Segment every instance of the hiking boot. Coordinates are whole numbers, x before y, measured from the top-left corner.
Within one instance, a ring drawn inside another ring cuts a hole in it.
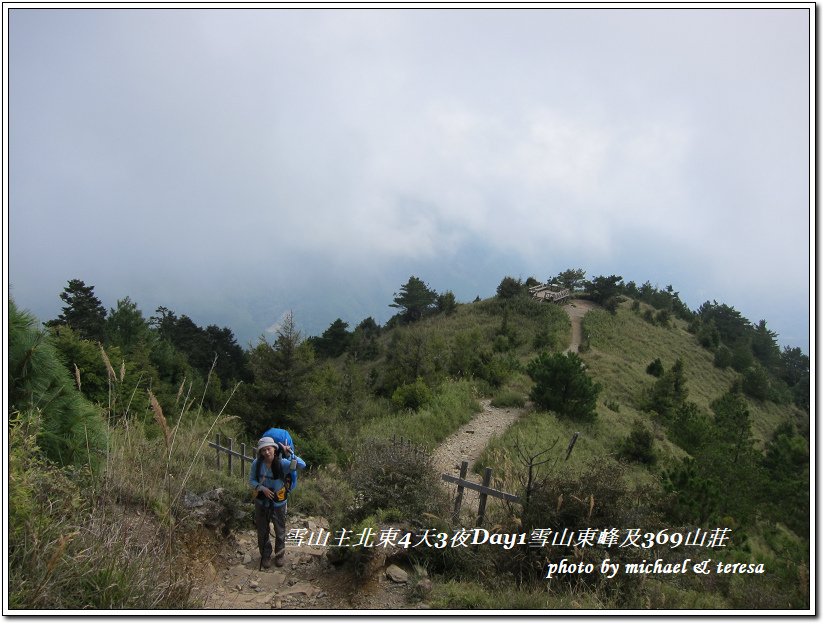
[[[275,560],[275,566],[278,567],[283,567],[284,565],[284,558],[282,557],[277,557]]]
[[[272,565],[271,558],[269,557],[266,557],[262,558],[261,563],[262,568],[268,569],[271,568],[271,563]]]

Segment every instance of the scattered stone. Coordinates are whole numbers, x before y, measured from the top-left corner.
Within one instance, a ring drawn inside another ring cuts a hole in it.
[[[465,430],[465,433],[469,434],[473,434],[475,433],[474,430]]]
[[[255,589],[256,589],[260,586],[259,585],[258,581],[254,580],[251,580],[249,584],[250,588]]]
[[[325,591],[321,591],[317,594],[316,598],[323,598],[327,596],[327,594]]]
[[[203,498],[207,500],[220,500],[224,492],[224,488],[216,488],[203,494]]]
[[[408,573],[395,564],[391,564],[386,570],[386,576],[391,580],[396,583],[404,583],[408,582]]]
[[[273,605],[275,609],[281,609],[282,607],[282,600],[278,599],[277,598],[274,602],[274,605]]]
[[[193,509],[194,508],[202,507],[205,502],[203,498],[191,492],[188,491],[184,493],[181,503],[185,508]]]
[[[243,557],[243,564],[247,564],[251,563],[252,559],[252,557],[250,554],[246,553]]]
[[[319,592],[318,588],[314,587],[307,583],[294,582],[288,589],[281,589],[278,594],[282,597],[295,598],[301,595],[309,597],[313,597]]]

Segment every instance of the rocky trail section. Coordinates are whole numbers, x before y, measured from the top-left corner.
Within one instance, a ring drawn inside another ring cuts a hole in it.
[[[391,555],[381,553],[370,562],[370,573],[356,577],[348,566],[338,568],[328,560],[326,547],[288,544],[284,567],[260,570],[255,530],[251,529],[232,533],[223,541],[219,553],[198,564],[198,579],[195,594],[203,600],[206,609],[258,610],[263,609],[308,610],[407,610],[428,608],[424,598],[432,586],[424,570],[394,561]],[[468,461],[470,468],[494,436],[500,435],[522,415],[524,409],[494,407],[488,399],[481,401],[482,409],[480,413],[443,442],[433,453],[433,465],[438,472],[458,476],[462,460]],[[572,323],[572,337],[568,351],[577,352],[582,340],[581,319],[595,304],[581,300],[574,300],[563,306]],[[304,516],[290,511],[287,523],[288,529],[301,528],[310,533],[329,529],[326,519]],[[478,506],[478,492],[465,489],[462,509],[475,511]],[[480,483],[480,477],[468,471],[466,478]],[[456,485],[440,482],[455,495]]]
[[[428,581],[423,570],[416,570],[387,562],[385,555],[373,565],[376,573],[357,579],[348,566],[337,568],[327,557],[328,546],[288,545],[284,566],[280,568],[260,569],[256,532],[252,529],[235,532],[226,539],[219,554],[200,566],[195,595],[202,600],[206,609],[221,610],[245,610],[278,609],[290,610],[411,609],[426,608],[419,602],[412,602],[410,598],[411,589],[418,587],[425,593]],[[289,529],[300,528],[316,534],[322,529],[329,531],[325,519],[290,513],[287,524]]]

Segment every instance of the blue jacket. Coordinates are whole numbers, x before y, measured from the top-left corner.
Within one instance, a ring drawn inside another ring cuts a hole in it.
[[[260,437],[269,437],[273,438],[275,442],[287,445],[294,451],[296,450],[293,440],[290,434],[287,430],[280,428],[276,428],[272,427],[265,431]],[[297,471],[292,471],[292,491],[297,487],[298,479]]]
[[[272,504],[277,507],[285,505],[287,501],[286,483],[277,475],[273,474],[274,471],[261,462],[259,478],[256,478],[258,473],[258,463],[261,458],[257,458],[252,463],[250,470],[249,483],[252,488],[260,492],[260,486],[264,486],[275,492],[275,498]],[[285,458],[278,456],[273,461],[272,469],[275,465],[274,462],[279,461],[283,470],[283,474],[288,476],[291,458]],[[306,468],[305,462],[299,457],[295,456],[298,471]],[[295,481],[293,478],[293,484],[291,489],[294,490]]]

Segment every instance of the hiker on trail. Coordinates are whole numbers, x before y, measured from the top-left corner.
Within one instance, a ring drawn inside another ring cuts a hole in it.
[[[271,437],[264,437],[259,440],[257,447],[257,457],[253,462],[250,470],[249,483],[255,491],[255,522],[262,568],[270,568],[273,551],[270,535],[269,524],[271,520],[275,530],[274,562],[277,567],[282,567],[284,563],[286,531],[287,498],[292,485],[291,472],[306,467],[305,462],[294,454],[292,449],[288,444],[278,443]]]

